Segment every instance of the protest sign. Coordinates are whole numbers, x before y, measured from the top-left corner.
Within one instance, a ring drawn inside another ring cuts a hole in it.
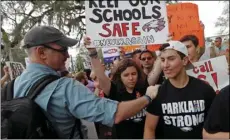
[[[122,51],[123,50],[125,53],[129,53],[135,51],[136,49],[140,49],[142,47],[139,45],[137,46],[124,46],[120,47]]]
[[[104,59],[104,63],[112,63],[115,56],[116,57],[120,55],[119,52],[120,49],[117,47],[111,47],[109,48],[102,48],[102,54]]]
[[[214,90],[218,93],[221,89],[229,84],[228,66],[227,61],[225,56],[221,56],[219,57],[218,57],[207,60],[194,63],[193,62],[194,67],[193,69],[187,70],[187,74],[196,78],[203,80],[212,86]]]
[[[159,49],[161,45],[162,44],[155,44],[153,45],[147,45],[147,49],[151,51],[155,51],[159,50]]]
[[[95,1],[91,0],[89,1],[85,1],[86,13],[86,35],[92,37],[92,46],[88,47],[109,47],[131,45],[136,45],[159,44],[163,43],[167,40],[168,30],[168,22],[166,10],[166,5],[165,1],[151,0],[133,0],[121,1],[115,0],[101,1]]]
[[[185,35],[191,34],[196,36],[199,40],[199,46],[203,47],[205,42],[204,39],[204,29],[201,24],[199,18],[198,7],[196,4],[190,3],[180,3],[176,4],[172,4],[167,6],[167,10],[169,31],[173,36],[173,40],[179,40]]]
[[[25,69],[23,65],[21,63],[17,62],[15,62],[7,61],[6,64],[9,68],[9,71],[11,80],[15,79],[17,76],[21,75],[24,69]]]

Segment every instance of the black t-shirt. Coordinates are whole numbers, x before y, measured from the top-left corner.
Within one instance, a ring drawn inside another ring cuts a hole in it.
[[[216,94],[212,87],[208,85],[202,81],[193,77],[189,77],[189,82],[185,87],[180,89],[175,87],[167,80],[164,83],[160,88],[157,96],[149,106],[148,105],[147,111],[154,115],[159,116],[158,129],[156,133],[157,138],[165,138],[163,139],[171,138],[175,139],[179,138],[192,139],[202,139],[202,132],[204,120],[207,114],[207,112]]]
[[[113,138],[120,139],[141,139],[143,138],[144,126],[146,114],[146,110],[144,109],[141,110],[141,111],[134,116],[119,123],[120,124],[115,124],[113,128]],[[111,83],[110,94],[108,98],[121,102],[122,101],[127,101],[136,99],[144,95],[146,93],[142,93],[136,90],[133,91],[133,93],[129,93],[125,90],[126,91],[120,91],[117,87],[112,81]]]
[[[229,84],[227,87],[223,88],[220,92],[215,98],[208,113],[208,115],[205,121],[204,127],[207,132],[209,133],[226,132],[230,132],[229,127],[230,123],[229,125]]]

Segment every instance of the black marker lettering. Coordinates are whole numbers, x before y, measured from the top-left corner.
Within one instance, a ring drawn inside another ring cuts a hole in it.
[[[103,10],[97,9],[95,9],[92,11],[94,15],[98,17],[98,19],[96,20],[92,18],[89,18],[90,21],[96,23],[101,23],[103,19],[101,14],[99,13]]]

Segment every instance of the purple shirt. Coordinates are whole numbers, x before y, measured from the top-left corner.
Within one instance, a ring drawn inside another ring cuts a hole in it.
[[[93,82],[90,80],[88,80],[88,84],[85,86],[88,87],[93,93],[95,89],[94,85],[94,82]]]

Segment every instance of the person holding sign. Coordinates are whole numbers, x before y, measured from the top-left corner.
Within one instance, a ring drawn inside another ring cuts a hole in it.
[[[119,62],[113,74],[112,83],[110,80],[105,74],[102,69],[104,68],[100,65],[99,57],[98,59],[97,54],[97,52],[95,48],[88,48],[89,53],[91,58],[92,66],[93,70],[97,76],[98,82],[99,80],[100,87],[104,92],[106,97],[116,101],[120,102],[138,99],[142,98],[148,95],[149,90],[148,92],[149,86],[146,93],[141,92],[142,88],[140,85],[144,83],[141,83],[142,79],[141,75],[141,71],[138,65],[131,59],[124,59],[120,61]],[[144,127],[145,117],[145,110],[143,107],[143,109],[131,117],[116,124],[113,128],[113,138],[120,139],[139,139],[143,138]],[[91,42],[90,38],[85,38],[85,44],[90,46]],[[159,86],[154,86],[153,90],[158,89]],[[136,109],[134,106],[130,111]],[[115,137],[114,135],[115,133],[116,135]],[[155,92],[157,91],[152,91]]]
[[[184,36],[180,39],[180,43],[181,42],[187,47],[188,51],[188,53],[189,61],[193,63],[194,62],[202,61],[201,59],[201,55],[199,55],[199,52],[201,48],[199,46],[199,39],[194,35],[186,35]]]
[[[186,68],[189,63],[188,55],[188,51],[185,45],[178,41],[170,41],[167,43],[162,45],[160,48],[161,53],[160,54],[161,66],[163,70],[164,74],[168,79],[164,81],[164,82],[159,89],[157,97],[153,101],[147,108],[146,120],[145,125],[144,138],[161,138],[166,139],[170,138],[175,139],[181,138],[188,139],[202,139],[202,131],[205,118],[213,100],[216,94],[212,87],[204,82],[200,80],[193,77],[187,75]],[[155,131],[158,124],[158,132]]]

